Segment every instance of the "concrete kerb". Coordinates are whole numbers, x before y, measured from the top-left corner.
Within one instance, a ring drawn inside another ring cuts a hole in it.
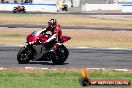
[[[95,70],[93,71],[99,70],[104,71],[109,70],[113,71],[111,70],[116,71],[129,72],[132,72],[132,69],[128,69],[124,68],[121,69],[117,68],[86,68],[86,70]]]
[[[25,71],[23,70],[27,71],[25,70],[35,71],[40,70],[41,71],[45,70],[56,71],[81,71],[81,68],[50,68],[36,67],[13,67],[15,68],[11,67],[0,67],[0,71],[13,70],[21,70]],[[128,72],[132,72],[132,69],[128,69],[124,68],[123,69],[113,68],[114,69],[110,68],[84,68],[88,71],[115,71]]]
[[[35,67],[25,67],[24,70],[45,70],[58,71],[81,71],[81,68],[49,68]],[[105,68],[85,68],[86,70],[95,71],[99,71],[97,70],[105,71],[109,70],[113,71],[111,70],[117,71],[128,72],[132,72],[132,69],[125,69],[127,68],[120,69],[116,68],[112,69],[111,67],[111,69]]]

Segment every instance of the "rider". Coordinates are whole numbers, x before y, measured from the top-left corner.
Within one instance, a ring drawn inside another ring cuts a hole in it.
[[[43,46],[42,47],[44,48],[41,48],[41,52],[44,52],[42,53],[41,53],[34,58],[33,60],[38,60],[43,54],[47,52],[47,47],[46,46],[52,42],[55,42],[54,46],[50,49],[50,53],[51,52],[55,51],[58,47],[62,45],[63,41],[62,36],[62,31],[59,24],[58,25],[56,19],[50,19],[48,22],[48,27],[46,27],[43,31],[42,29],[41,34],[46,34],[47,32],[51,32],[51,35],[48,40],[44,42],[38,39],[38,40]]]
[[[19,3],[17,7],[18,9],[19,10],[20,10],[24,7],[20,4]]]
[[[52,51],[54,51],[58,46],[62,45],[63,41],[62,38],[62,28],[61,30],[59,23],[58,25],[56,19],[50,19],[48,22],[48,27],[40,33],[42,33],[42,34],[47,32],[50,31],[51,33],[51,37],[44,43],[50,43],[52,40],[56,40],[54,41],[56,42],[54,46],[51,50]]]

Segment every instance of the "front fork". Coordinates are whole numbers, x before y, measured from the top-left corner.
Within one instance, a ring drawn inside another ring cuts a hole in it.
[[[29,50],[30,50],[30,51],[33,55],[34,51],[33,44],[28,44],[28,43],[23,47],[26,48]]]
[[[34,45],[27,43],[28,44],[24,45],[24,48],[30,48]]]

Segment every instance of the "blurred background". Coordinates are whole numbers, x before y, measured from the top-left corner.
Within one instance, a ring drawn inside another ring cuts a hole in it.
[[[25,5],[26,10],[29,11],[34,11],[51,12],[57,12],[62,11],[62,8],[66,8],[63,10],[66,11],[65,9],[67,9],[67,11],[71,11],[72,8],[72,11],[81,11],[85,12],[90,11],[99,11],[106,10],[104,11],[109,10],[113,11],[128,12],[132,12],[132,0],[1,0],[0,7],[0,11],[10,11],[16,6],[19,4],[23,5],[24,7]]]

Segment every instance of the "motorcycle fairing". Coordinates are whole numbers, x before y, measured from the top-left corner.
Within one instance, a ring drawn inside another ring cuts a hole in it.
[[[37,40],[39,39],[45,42],[45,41],[49,38],[44,35],[39,33],[41,33],[41,31],[37,32],[33,31],[35,32],[32,32],[32,33],[28,35],[27,39],[27,43],[37,44]]]
[[[36,60],[38,60],[43,57],[43,53],[45,49],[43,48],[46,48],[41,45],[34,45],[33,48],[35,49],[36,53],[35,57],[33,58],[34,62]],[[45,52],[46,52],[46,51],[45,50]]]

